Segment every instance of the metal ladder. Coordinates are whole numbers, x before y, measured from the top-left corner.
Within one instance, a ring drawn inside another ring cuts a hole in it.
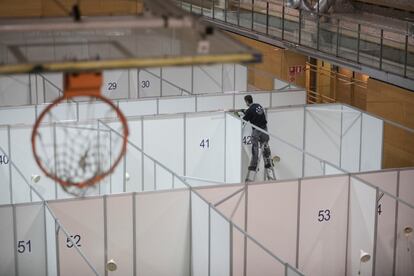
[[[261,142],[259,149],[258,158],[258,162],[255,171],[248,170],[245,180],[245,182],[253,182],[256,180],[257,174],[257,173],[259,170],[263,155],[263,150],[264,152],[263,145]],[[264,180],[276,180],[276,175],[274,169],[274,158],[272,158],[271,161],[271,167],[269,168],[264,168],[265,172],[264,173]],[[250,178],[250,177],[252,173],[254,177]]]

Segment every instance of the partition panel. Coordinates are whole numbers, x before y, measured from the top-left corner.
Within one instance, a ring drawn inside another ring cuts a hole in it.
[[[190,275],[190,200],[190,191],[186,189],[179,190],[160,192],[139,193],[135,195],[136,199],[135,219],[136,221],[136,242],[137,254],[136,259],[137,275]]]
[[[285,88],[291,84],[286,82],[285,82],[276,78],[274,80],[274,89],[276,89],[276,90]]]
[[[118,267],[116,271],[110,272],[110,275],[133,275],[134,249],[133,230],[133,195],[129,194],[128,195],[116,196],[111,196],[106,198],[106,215],[107,241],[107,252],[106,263],[110,260],[114,260]]]
[[[378,170],[382,168],[382,155],[383,133],[383,121],[372,116],[366,114],[362,114],[362,118],[361,155],[360,171]]]
[[[124,115],[128,117],[132,116],[136,116],[149,115],[157,114],[157,100],[155,99],[139,99],[141,100],[136,100],[120,101],[119,103],[119,107],[122,111]]]
[[[47,254],[47,263],[48,275],[58,275],[58,261],[57,242],[56,229],[57,224],[55,219],[50,211],[46,206],[45,209],[45,223]]]
[[[208,111],[222,110],[231,109],[233,108],[233,95],[229,95],[221,94],[223,95],[209,96],[198,96],[196,100],[196,106],[197,112]]]
[[[414,236],[413,232],[414,224],[414,208],[403,203],[399,202],[398,207],[398,216],[397,233],[396,260],[396,266],[395,275],[401,275],[405,276],[414,275]]]
[[[299,148],[303,147],[304,112],[304,108],[288,108],[286,109],[279,109],[271,110],[273,109],[267,111],[268,131],[272,134],[285,141],[290,143]],[[275,138],[270,137],[271,141]],[[289,147],[288,145],[283,147]]]
[[[29,104],[31,103],[30,87],[30,83],[29,74],[25,75],[2,75],[0,78],[0,101],[1,105],[17,105],[15,106]]]
[[[377,193],[375,189],[352,177],[350,179],[350,193],[349,214],[348,235],[347,268],[347,275],[357,275],[358,273],[362,275],[371,275],[373,271],[373,267],[375,227],[375,220],[377,208]],[[367,262],[361,262],[361,250],[369,254],[372,258]]]
[[[283,182],[260,184],[253,184],[248,186],[248,200],[247,204],[248,212],[247,216],[248,220],[247,232],[251,235],[258,241],[266,246],[272,252],[288,263],[295,263],[296,257],[296,241],[298,194],[298,181],[287,181]],[[248,251],[249,260],[255,253]],[[261,273],[252,275],[263,275]]]
[[[48,122],[69,121],[76,121],[78,120],[77,107],[76,103],[71,102],[73,103],[61,103],[53,108],[53,116],[52,116],[47,119],[52,119]],[[44,111],[43,110],[47,108],[48,104],[44,104],[40,105],[37,105],[37,115],[41,115],[39,114]]]
[[[324,170],[325,162],[312,156],[305,154],[304,157],[304,177],[320,176],[324,175]]]
[[[343,174],[347,174],[347,172],[325,162],[323,162],[324,175],[330,175]]]
[[[43,203],[38,203],[34,204],[15,205],[15,224],[17,259],[17,263],[18,275],[46,275],[47,273],[46,235],[45,222],[45,211]]]
[[[237,64],[235,65],[236,85],[234,90],[237,91],[246,91],[248,90],[247,83],[247,76],[248,74],[247,67],[242,65]]]
[[[145,118],[143,122],[143,129],[144,137],[143,135],[144,147],[143,145],[144,152],[170,169],[181,176],[184,172],[184,120],[182,115],[176,115],[174,116],[161,116]]]
[[[379,194],[377,200],[378,227],[377,234],[376,265],[376,275],[383,275],[385,276],[393,274],[394,239],[396,219],[396,200],[383,192],[381,191],[385,191],[397,197],[397,171],[389,171],[387,172],[382,172],[358,174],[358,177],[380,188]],[[400,193],[401,191],[401,184],[400,186]]]
[[[116,186],[121,186],[119,185],[114,185],[114,181],[116,183],[123,182],[125,176],[125,192],[136,192],[141,191],[142,187],[142,157],[142,153],[134,148],[128,146],[125,156],[125,164],[122,165],[122,170],[118,170],[118,172],[115,177],[112,177],[113,184],[112,182],[113,187]],[[125,174],[123,171],[125,165]],[[112,190],[112,193],[117,192]]]
[[[301,181],[300,204],[300,218],[299,251],[298,268],[307,275],[344,275],[345,273],[347,223],[348,203],[348,190],[349,180],[348,176],[337,176],[335,177],[329,177],[313,179],[304,179]]]
[[[9,150],[8,127],[0,127],[0,180],[1,178],[0,185],[1,192],[0,195],[0,205],[5,204],[11,204],[10,170],[11,162],[10,164]]]
[[[235,64],[223,64],[223,91],[234,91],[236,90],[235,87],[236,80],[238,80],[239,76],[236,76],[235,68]]]
[[[242,134],[240,130],[242,126],[242,124],[240,120],[231,115],[226,113],[225,116],[225,151],[226,156],[225,157],[225,183],[240,183],[242,180],[241,156],[242,152]]]
[[[105,255],[104,238],[104,209],[103,200],[100,196],[99,198],[87,198],[53,201],[49,202],[49,206],[62,225],[64,225],[70,236],[73,237],[74,245],[61,230],[58,235],[59,265],[60,275],[88,275],[93,273],[86,263],[81,257],[75,248],[77,245],[88,258],[92,265],[100,275],[104,274]]]
[[[245,95],[252,95],[254,104],[255,103],[259,103],[262,107],[266,108],[270,107],[270,94],[269,92],[266,92],[262,93],[257,93],[253,94],[246,93],[236,94],[235,99],[235,104],[234,104],[236,109],[246,109],[248,108],[244,99]]]
[[[272,156],[280,156],[280,161],[274,164],[274,168],[277,179],[287,179],[298,178],[302,176],[302,162],[303,156],[302,152],[274,138],[270,137],[269,145],[271,150]]]
[[[0,245],[1,243],[0,250],[0,275],[16,275],[15,268],[15,252],[14,239],[13,224],[14,226],[13,219],[13,214],[12,205],[6,206],[0,206]]]
[[[340,153],[341,118],[341,105],[324,105],[320,107],[306,107],[305,136],[306,137],[305,146],[306,151],[315,155],[322,159],[330,162],[335,165],[339,165]]]
[[[143,160],[143,176],[142,191],[152,191],[156,190],[156,164],[153,160],[148,157],[144,155]]]
[[[413,205],[414,205],[414,183],[413,185],[414,177],[414,169],[409,169],[411,170],[401,170],[399,173],[399,197],[405,201]]]
[[[156,97],[161,96],[161,89],[160,72],[160,68],[152,68],[150,69],[142,69],[138,70],[138,96],[139,98],[144,97]]]
[[[36,74],[36,80],[37,86],[34,92],[37,94],[43,94],[36,97],[42,99],[41,103],[51,102],[63,94],[63,73],[47,73],[45,74]]]
[[[14,107],[2,108],[0,110],[0,125],[26,124],[33,124],[35,120],[36,116],[35,106],[22,106],[18,107]]]
[[[174,98],[168,99],[160,98],[159,101],[159,111],[158,111],[160,114],[177,113],[191,112],[195,112],[195,98],[193,97],[181,97],[179,98]]]
[[[223,218],[223,216],[213,209],[211,207],[210,216],[210,234],[211,238],[210,247],[210,275],[225,276],[227,275],[230,276],[230,225],[228,221]]]
[[[191,191],[191,219],[192,257],[192,275],[197,276],[208,276],[208,264],[209,244],[208,240],[209,232],[209,205],[201,198],[195,193]]]
[[[186,117],[185,136],[186,147],[185,152],[185,174],[188,176],[208,179],[215,181],[225,181],[224,173],[225,139],[225,130],[224,113],[212,113],[210,114],[191,114]]]
[[[130,84],[129,79],[129,70],[103,70],[103,82],[101,88],[101,94],[111,99],[116,99],[129,98],[129,86]]]
[[[168,67],[162,68],[162,79],[165,80],[162,84],[162,96],[175,95],[181,95],[182,91],[180,90],[183,89],[187,91],[191,91],[191,69],[190,65],[185,67]]]
[[[216,65],[207,65],[193,66],[193,93],[196,94],[213,93],[222,91],[222,64]]]
[[[349,172],[359,172],[361,130],[361,123],[362,113],[355,110],[346,106],[342,106],[343,110],[342,112],[341,143],[341,155],[340,166],[344,169]]]
[[[257,275],[266,276],[281,275],[285,275],[285,266],[276,260],[262,249],[259,246],[249,239],[247,239],[247,246],[246,269],[246,276],[253,276]]]
[[[272,99],[271,104],[272,107],[286,106],[291,105],[302,105],[306,104],[306,100],[307,94],[306,96],[306,91],[286,91],[282,92],[273,92],[271,96]]]
[[[95,119],[110,118],[117,118],[117,117],[116,113],[112,110],[108,104],[101,102],[79,102],[78,105],[79,115],[78,113],[79,119],[79,121],[86,121],[91,120],[91,118]]]

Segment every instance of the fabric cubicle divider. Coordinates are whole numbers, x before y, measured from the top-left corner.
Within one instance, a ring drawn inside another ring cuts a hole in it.
[[[156,97],[161,96],[161,79],[160,81],[161,69],[159,68],[151,68],[147,69],[139,69],[138,72],[138,84],[137,82],[138,90],[138,98],[152,97]]]
[[[15,106],[28,104],[32,103],[30,87],[31,84],[30,75],[6,75],[0,76],[0,103],[7,103],[7,105]]]
[[[241,164],[242,146],[242,134],[241,130],[242,124],[240,120],[231,115],[226,113],[225,116],[225,177],[224,182],[229,183],[239,183],[243,180]]]
[[[382,155],[383,133],[383,126],[384,122],[379,119],[364,113],[362,116],[362,125],[361,146],[361,150],[360,171],[378,170],[382,168]]]
[[[103,95],[111,99],[116,99],[131,98],[131,90],[136,91],[136,87],[131,87],[131,78],[130,74],[136,70],[103,70],[103,81],[101,89],[102,95]]]
[[[219,110],[232,109],[233,107],[234,94],[221,94],[219,95],[199,95],[196,99],[196,110],[199,112],[208,111]]]
[[[359,164],[360,160],[361,140],[361,130],[362,128],[361,123],[362,113],[358,111],[346,106],[342,106],[341,131],[341,154],[340,167],[344,169],[349,172],[356,172],[360,171]]]
[[[19,107],[1,108],[0,111],[0,125],[26,124],[32,124],[35,122],[36,114],[35,106],[21,106]]]
[[[14,229],[14,213],[13,206],[9,205],[0,206],[0,218],[2,223],[0,225],[0,241],[2,246],[0,248],[1,253],[0,256],[0,275],[16,275],[15,267],[16,265],[15,255],[16,250],[15,246]],[[26,245],[23,241],[23,245],[26,246]]]
[[[191,74],[192,68],[188,66],[183,67],[168,67],[162,68],[162,80],[163,78],[162,87],[162,96],[166,96],[181,95],[182,93],[182,89],[186,91],[191,91]]]
[[[196,94],[212,93],[219,92],[223,91],[223,77],[222,75],[223,71],[223,67],[220,63],[220,65],[209,65],[193,66],[193,93]]]
[[[0,188],[2,192],[0,194],[0,204],[7,204],[11,203],[12,192],[12,188],[10,180],[10,174],[11,164],[9,158],[10,158],[9,153],[9,127],[0,127],[0,155],[1,159],[0,166],[0,177],[2,180],[0,183]]]

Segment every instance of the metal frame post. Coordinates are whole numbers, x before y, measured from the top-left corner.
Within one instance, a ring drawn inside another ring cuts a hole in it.
[[[269,33],[269,2],[266,2],[266,35],[270,34]]]
[[[282,40],[284,40],[284,31],[285,27],[284,29],[285,21],[285,0],[283,0],[282,13]]]
[[[212,19],[215,19],[215,0],[212,0]]]
[[[336,34],[337,32],[336,47],[336,55],[338,58],[339,54],[339,49],[340,33],[340,20],[338,17],[337,22],[337,29]]]
[[[228,0],[225,0],[224,5],[224,20],[227,24],[227,12]]]
[[[237,15],[237,26],[240,26],[240,1],[242,0],[238,0],[238,4]]]
[[[299,9],[299,29],[298,40],[298,44],[301,45],[301,37],[302,21],[302,9]]]
[[[254,30],[254,0],[251,0],[251,6],[252,4],[251,9],[251,30]]]

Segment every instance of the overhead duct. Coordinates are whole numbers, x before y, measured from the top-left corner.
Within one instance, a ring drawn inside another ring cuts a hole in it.
[[[329,9],[335,2],[335,0],[319,0],[312,8],[312,6],[309,2],[309,0],[287,0],[287,6],[290,8],[299,9],[307,11],[313,13],[326,13]]]

